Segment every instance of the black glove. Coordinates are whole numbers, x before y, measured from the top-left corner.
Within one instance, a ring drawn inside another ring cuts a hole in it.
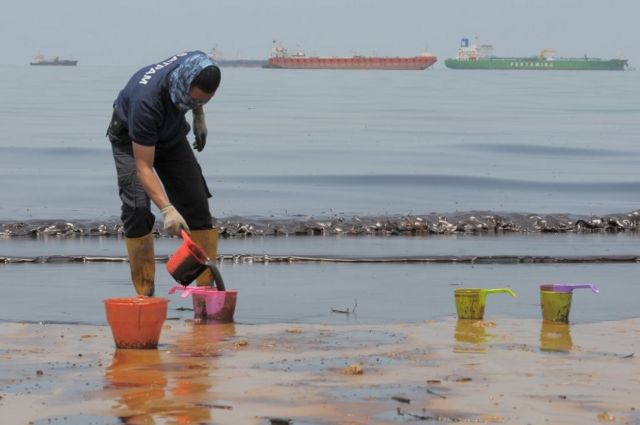
[[[193,144],[193,148],[199,152],[203,150],[205,146],[208,132],[205,121],[204,114],[193,114],[193,132],[195,137],[195,141]]]

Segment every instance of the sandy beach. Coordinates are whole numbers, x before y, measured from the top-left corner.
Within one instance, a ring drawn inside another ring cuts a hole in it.
[[[640,364],[637,357],[640,320],[634,319],[591,324],[553,325],[538,320],[501,318],[491,321],[447,320],[388,325],[195,324],[192,320],[166,320],[157,350],[116,350],[109,326],[5,323],[0,325],[0,413],[7,424],[314,424],[461,423],[565,424],[586,423],[640,423],[637,389],[640,382]]]

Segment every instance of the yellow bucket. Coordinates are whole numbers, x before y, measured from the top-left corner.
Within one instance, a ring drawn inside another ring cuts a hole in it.
[[[598,293],[599,289],[594,284],[544,284],[540,286],[540,298],[543,320],[546,321],[560,323],[568,323],[572,299],[572,291],[575,289],[584,288],[591,289],[593,293]]]
[[[543,319],[545,321],[563,323],[568,323],[572,299],[572,292],[564,293],[549,291],[540,291],[541,306]]]
[[[486,294],[507,293],[514,297],[517,295],[510,289],[506,288],[484,289],[480,288],[462,288],[455,290],[455,300],[457,313],[459,319],[471,319],[482,320],[484,316],[484,312],[486,303]]]

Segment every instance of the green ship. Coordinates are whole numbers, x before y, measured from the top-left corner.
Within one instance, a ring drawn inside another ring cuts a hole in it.
[[[526,57],[496,57],[493,53],[493,46],[488,44],[470,45],[468,38],[462,38],[457,58],[445,60],[445,67],[452,69],[474,69],[497,70],[587,70],[620,71],[625,70],[628,65],[628,59],[611,59],[607,60],[585,56],[581,58],[569,58],[555,57],[555,52],[550,49],[543,49],[538,56]]]

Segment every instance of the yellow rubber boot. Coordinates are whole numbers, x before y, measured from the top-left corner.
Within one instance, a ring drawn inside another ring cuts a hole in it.
[[[211,260],[215,262],[217,258],[218,230],[216,227],[211,229],[201,230],[194,230],[190,232],[191,239],[203,249]],[[196,286],[214,286],[214,280],[210,270],[206,269],[196,280]]]
[[[155,282],[155,259],[153,234],[150,233],[144,236],[136,238],[126,238],[126,242],[130,266],[132,281],[138,295],[154,296]]]

